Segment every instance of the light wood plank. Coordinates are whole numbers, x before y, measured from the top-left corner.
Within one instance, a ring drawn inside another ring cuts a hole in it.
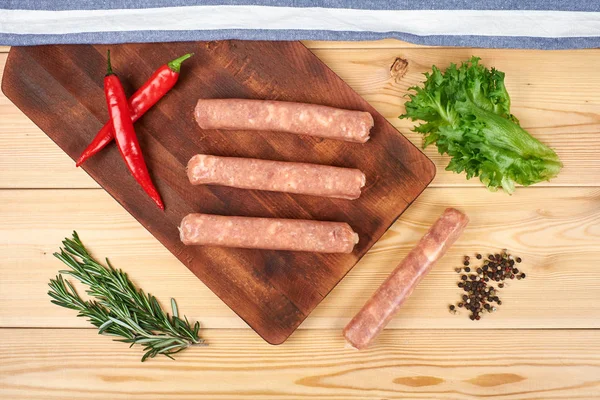
[[[386,331],[373,348],[359,352],[345,347],[339,331],[298,331],[284,346],[269,346],[249,330],[208,330],[202,332],[211,345],[182,352],[174,362],[165,358],[139,363],[140,351],[99,336],[92,330],[5,330],[0,330],[0,397],[13,400],[56,399],[121,399],[150,398],[158,400],[178,399],[302,399],[474,399],[491,397],[504,400],[529,399],[595,399],[600,389],[600,331],[554,330],[426,331],[420,330]]]
[[[580,66],[584,64],[600,68],[600,50],[584,51],[533,51],[455,48],[443,49],[314,50],[317,55],[381,113],[392,121],[397,128],[419,147],[422,142],[420,136],[410,132],[413,123],[407,120],[398,120],[397,116],[404,112],[405,97],[409,87],[419,84],[423,79],[422,73],[429,71],[432,64],[444,69],[452,62],[456,63],[476,55],[480,56],[485,64],[506,72],[506,84],[511,97],[513,113],[519,118],[524,128],[543,142],[556,149],[565,166],[558,178],[543,185],[597,185],[600,166],[596,161],[600,145],[600,78]],[[438,173],[433,186],[466,185],[465,176],[443,171],[449,159],[438,155],[434,146],[424,151],[438,165]],[[468,184],[480,185],[474,180]]]
[[[600,50],[562,51],[532,51],[476,49],[414,49],[319,49],[314,52],[360,94],[372,104],[415,144],[421,146],[422,141],[419,135],[410,132],[411,122],[397,118],[403,111],[404,96],[408,87],[422,81],[422,74],[434,64],[444,67],[453,61],[457,62],[477,53],[489,65],[494,65],[507,73],[507,85],[512,96],[514,113],[521,119],[523,126],[539,139],[556,149],[566,166],[557,179],[539,186],[595,186],[599,184],[600,168],[597,158],[600,148],[600,78],[592,72],[600,68]],[[2,95],[0,99],[0,166],[0,188],[78,188],[97,187],[96,183],[83,172],[74,168],[72,161],[7,99]],[[438,165],[438,174],[432,186],[481,186],[477,180],[467,181],[464,176],[444,171],[449,159],[438,155],[433,146],[424,151]],[[399,72],[392,77],[390,70],[396,59],[407,60],[406,68],[399,68]],[[0,53],[0,66],[4,65],[6,56]]]
[[[8,53],[10,49],[10,46],[0,46],[0,53]]]
[[[600,189],[578,188],[541,188],[522,191],[511,197],[475,188],[467,189],[429,188],[421,196],[311,315],[302,328],[342,328],[447,206],[456,206],[471,216],[471,224],[461,239],[417,289],[390,326],[394,328],[462,328],[469,329],[492,328],[600,328],[600,275],[598,269],[600,234]],[[6,190],[0,192],[0,251],[3,257],[0,267],[0,327],[86,327],[88,323],[75,317],[73,312],[50,304],[46,284],[63,265],[51,256],[58,248],[62,239],[75,228],[97,257],[110,257],[114,265],[127,271],[140,286],[167,302],[171,296],[176,298],[183,313],[214,328],[238,328],[246,325],[236,316],[141,226],[102,190]],[[456,285],[458,275],[453,271],[465,253],[497,251],[505,247],[525,259],[522,269],[529,275],[527,280],[512,282],[502,293],[503,304],[499,311],[475,323],[469,320],[464,312],[459,316],[448,314],[447,305],[458,299],[460,293]]]

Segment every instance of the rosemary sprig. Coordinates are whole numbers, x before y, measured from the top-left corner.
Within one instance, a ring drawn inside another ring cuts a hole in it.
[[[172,355],[192,346],[205,344],[199,337],[200,324],[197,322],[192,326],[186,317],[180,318],[175,300],[171,298],[172,316],[163,310],[155,297],[136,288],[124,272],[113,267],[106,258],[107,267],[96,261],[83,245],[77,233],[73,231],[73,239],[64,239],[61,251],[53,254],[71,269],[61,270],[55,280],[51,279],[49,285],[51,289],[48,293],[52,298],[54,304],[79,311],[78,316],[88,318],[89,322],[99,328],[97,333],[118,337],[117,341],[144,346],[144,353],[141,362],[161,354],[173,359]],[[90,287],[86,291],[94,300],[83,300],[69,281],[65,280],[61,274],[69,275]]]

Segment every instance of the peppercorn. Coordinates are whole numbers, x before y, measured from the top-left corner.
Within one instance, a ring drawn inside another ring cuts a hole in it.
[[[456,268],[454,269],[456,273],[459,273],[463,270],[460,268]]]
[[[458,273],[465,272],[461,274],[461,279],[456,285],[463,290],[465,294],[461,296],[461,302],[456,305],[449,306],[451,313],[456,314],[458,308],[465,308],[471,312],[469,318],[472,320],[480,320],[482,311],[490,313],[496,311],[496,307],[491,306],[494,301],[497,305],[503,304],[496,293],[496,289],[492,286],[488,286],[487,282],[494,281],[498,283],[496,288],[503,289],[506,285],[505,280],[517,278],[519,280],[523,279],[527,276],[517,268],[515,268],[515,262],[521,262],[520,257],[514,257],[505,249],[498,253],[488,254],[487,258],[478,253],[473,256],[478,260],[483,260],[480,266],[474,266],[472,275],[470,265],[471,257],[465,255],[463,261],[464,267],[454,269]]]

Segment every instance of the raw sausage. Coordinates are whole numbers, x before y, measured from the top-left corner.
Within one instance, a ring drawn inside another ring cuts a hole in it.
[[[354,347],[358,349],[365,348],[380,332],[384,328],[421,280],[459,237],[468,223],[469,219],[466,215],[455,209],[449,207],[422,238],[416,246],[396,268],[345,328],[343,333],[347,341]]]
[[[203,129],[244,130],[267,131],[277,131],[335,139],[361,143],[365,143],[369,138],[369,132],[374,124],[373,116],[367,112],[347,110],[314,104],[276,101],[239,99],[199,99],[195,111],[195,117],[198,125]]]
[[[190,181],[193,185],[206,184],[214,184],[240,188],[295,193],[352,200],[358,198],[365,183],[365,176],[359,169],[343,168],[312,164],[274,161],[255,159],[226,157],[198,154],[190,159],[187,166],[187,174]]]
[[[180,228],[180,237],[182,242],[187,245],[209,245],[229,247],[281,250],[304,251],[327,253],[351,253],[358,240],[358,236],[347,223],[303,220],[261,218],[199,214],[189,214],[182,220]]]

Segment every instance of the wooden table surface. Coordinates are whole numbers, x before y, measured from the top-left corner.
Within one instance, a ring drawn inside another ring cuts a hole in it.
[[[443,67],[478,54],[485,64],[505,71],[514,113],[529,132],[555,149],[566,166],[557,179],[528,188],[518,188],[514,195],[487,192],[479,183],[444,171],[448,158],[437,155],[434,148],[425,150],[439,168],[435,181],[323,302],[289,340],[281,346],[268,346],[143,228],[2,95],[0,95],[0,399],[300,399],[466,399],[492,397],[496,399],[591,399],[600,397],[600,74],[600,50],[554,51],[497,50],[420,47],[393,40],[373,42],[306,42],[307,46],[419,147],[422,139],[409,131],[412,123],[396,118],[402,112],[407,88],[418,83],[432,64]],[[109,256],[114,265],[127,271],[135,282],[164,302],[175,296],[181,312],[204,325],[202,333],[211,346],[185,351],[175,361],[159,358],[140,364],[141,352],[101,336],[74,312],[50,304],[46,284],[63,265],[51,255],[74,228],[97,257]],[[340,330],[442,211],[450,205],[463,210],[471,217],[470,227],[442,261],[428,275],[373,347],[361,353],[344,347]],[[454,270],[466,253],[498,251],[504,247],[521,256],[528,278],[504,289],[500,311],[473,323],[465,315],[451,315],[446,307],[459,296]],[[8,48],[0,46],[0,70],[5,64]]]

